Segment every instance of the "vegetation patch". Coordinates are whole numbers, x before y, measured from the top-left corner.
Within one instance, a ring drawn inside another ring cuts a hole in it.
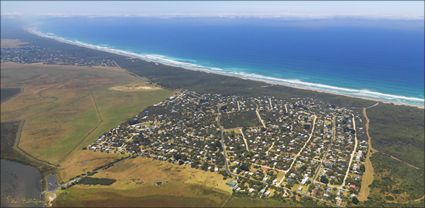
[[[370,134],[372,138],[373,146],[377,150],[390,155],[415,166],[423,169],[425,164],[424,157],[425,159],[424,151],[425,139],[424,130],[425,126],[424,121],[424,110],[405,106],[398,106],[387,104],[382,104],[368,110],[368,114],[370,121]]]
[[[383,204],[401,207],[423,207],[423,201],[419,200],[424,197],[424,174],[423,170],[418,170],[407,165],[402,162],[398,161],[379,152],[375,152],[371,158],[375,171],[374,181],[371,185],[369,200],[363,205],[374,206],[380,206]]]
[[[224,207],[304,207],[303,203],[297,202],[296,203],[295,199],[287,198],[286,199],[282,198],[276,199],[278,198],[262,199],[254,198],[243,196],[232,196],[232,198],[226,202],[223,206]],[[314,207],[318,205],[311,202],[310,206],[304,206],[307,207]],[[310,200],[305,200],[308,201]]]
[[[78,184],[89,185],[110,185],[116,182],[116,180],[114,179],[104,178],[86,177],[84,178],[82,178],[78,183]]]
[[[4,102],[14,96],[18,94],[21,90],[20,88],[1,88],[0,97],[0,102]]]
[[[16,122],[2,122],[1,125],[1,135],[0,139],[1,143],[1,153],[0,151],[1,158],[13,158],[18,159],[22,157],[13,149],[15,142],[15,141],[19,128],[19,122],[15,121]]]
[[[46,164],[42,161],[40,161],[34,158],[30,157],[21,150],[17,148],[16,144],[16,140],[20,135],[20,128],[21,122],[17,121],[13,121],[9,122],[1,122],[0,126],[1,130],[0,142],[1,142],[0,146],[1,150],[0,155],[1,159],[5,159],[10,160],[17,161],[21,163],[33,166],[43,173],[43,174],[49,171],[53,170],[53,167],[48,164]]]
[[[13,122],[7,122],[1,123],[1,139],[0,137],[1,144],[1,158],[4,158],[15,153],[13,150],[13,146],[15,143],[16,134],[17,134],[19,127],[19,122],[15,121],[16,122],[11,121]]]
[[[223,114],[223,117],[221,118],[221,122],[224,128],[228,129],[240,127],[250,127],[257,126],[261,125],[257,118],[255,111],[246,111],[244,112],[236,112]]]

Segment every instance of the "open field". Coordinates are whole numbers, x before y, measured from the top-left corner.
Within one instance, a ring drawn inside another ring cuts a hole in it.
[[[136,206],[138,207],[143,206],[150,207],[154,206],[169,207],[255,207],[260,206],[281,207],[301,205],[293,202],[284,202],[273,199],[256,199],[234,196],[231,195],[231,188],[225,184],[227,180],[223,179],[221,175],[214,173],[191,168],[189,166],[173,164],[163,161],[159,161],[147,158],[134,158],[118,163],[108,170],[99,173],[92,177],[114,179],[118,181],[108,186],[102,185],[76,185],[66,190],[60,191],[54,206],[86,206],[105,207],[122,206],[127,207]]]
[[[97,154],[82,158],[79,152],[83,146],[91,142],[101,134],[139,112],[144,108],[160,101],[171,95],[173,91],[161,89],[143,92],[120,92],[108,89],[114,86],[118,86],[133,83],[145,84],[146,83],[120,69],[103,67],[85,67],[54,65],[2,63],[1,79],[2,87],[15,88],[22,88],[22,93],[2,103],[1,122],[20,120],[25,121],[21,133],[19,147],[34,157],[60,166],[58,176],[71,177],[70,173],[76,173],[97,165],[102,161],[98,157],[104,154]],[[106,160],[113,158],[110,154],[106,156]]]
[[[114,179],[118,181],[108,186],[99,186],[77,185],[67,190],[61,192],[56,202],[58,206],[116,206],[153,206],[157,205],[166,206],[218,206],[231,196],[231,189],[226,184],[221,175],[191,168],[187,166],[180,166],[166,162],[143,158],[134,158],[122,162],[105,171],[98,173],[93,177]],[[117,200],[110,200],[111,197]]]
[[[1,48],[17,48],[21,47],[26,44],[28,43],[22,41],[18,39],[1,39]]]
[[[64,161],[58,171],[59,178],[63,181],[69,180],[71,178],[84,173],[91,171],[95,168],[111,162],[121,157],[121,155],[115,154],[109,154],[100,152],[84,151],[77,149],[69,158]]]

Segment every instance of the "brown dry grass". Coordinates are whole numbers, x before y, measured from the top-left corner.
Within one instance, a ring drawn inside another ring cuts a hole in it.
[[[28,43],[22,41],[18,39],[2,39],[0,40],[1,42],[1,48],[17,48],[21,47],[26,44]]]
[[[154,186],[154,181],[173,182],[179,182],[196,185],[200,185],[230,193],[230,188],[224,183],[226,182],[220,174],[194,169],[186,165],[176,165],[163,161],[159,161],[147,158],[134,158],[136,159],[127,160],[121,163],[120,163],[106,171],[97,174],[96,177],[114,178],[118,180],[114,187],[130,188],[139,185],[135,181],[142,181],[145,186]]]
[[[96,174],[95,177],[111,178],[118,180],[113,184],[109,186],[95,185],[97,186],[77,185],[61,193],[56,201],[56,205],[78,206],[105,206],[106,204],[124,206],[218,206],[230,197],[231,190],[226,184],[221,175],[192,168],[146,158],[135,158],[117,164],[113,167],[105,171]],[[156,182],[161,182],[161,185],[157,185]]]
[[[66,161],[65,166],[62,167],[59,172],[59,177],[64,181],[68,180],[73,177],[80,174],[85,172],[92,171],[94,167],[98,167],[107,163],[109,163],[121,157],[117,154],[109,154],[100,152],[86,151],[79,151],[78,154],[75,154]]]

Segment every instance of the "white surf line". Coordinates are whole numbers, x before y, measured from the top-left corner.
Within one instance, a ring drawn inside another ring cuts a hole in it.
[[[248,145],[247,141],[243,132],[242,128],[239,129],[242,136],[243,140],[245,144],[246,150],[249,152],[250,151]]]
[[[263,127],[266,128],[266,126],[262,118],[261,117],[260,113],[259,112],[259,107],[256,103],[256,114]]]
[[[340,187],[340,191],[345,186],[346,180],[348,176],[354,156],[357,149],[358,142],[357,137],[357,133],[355,119],[354,114],[352,114],[352,117],[353,127],[355,131],[355,137],[354,135],[355,141],[355,145],[353,151],[352,151],[348,167],[344,178],[343,182]]]
[[[314,133],[315,127],[315,125],[317,117],[315,114],[313,120],[313,125],[312,130],[307,141],[305,143],[301,149],[294,158],[290,166],[285,172],[285,173],[282,178],[277,185],[278,186],[280,186],[283,181],[284,181],[286,174],[287,173],[291,170],[296,161],[296,160],[303,151],[311,139]]]

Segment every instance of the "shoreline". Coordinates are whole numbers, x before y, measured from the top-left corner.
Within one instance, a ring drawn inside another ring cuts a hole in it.
[[[310,83],[295,79],[287,79],[271,77],[257,74],[241,72],[233,72],[214,67],[207,67],[191,63],[181,62],[165,56],[153,54],[140,54],[128,51],[101,46],[78,41],[69,40],[53,34],[40,32],[32,28],[26,30],[30,33],[45,38],[52,39],[56,41],[81,47],[133,58],[142,60],[148,62],[181,68],[187,70],[189,70],[215,74],[247,80],[252,80],[274,85],[277,85],[299,89],[348,97],[397,105],[400,105],[425,109],[425,99],[388,94],[367,90],[362,90],[339,87],[316,83]]]

